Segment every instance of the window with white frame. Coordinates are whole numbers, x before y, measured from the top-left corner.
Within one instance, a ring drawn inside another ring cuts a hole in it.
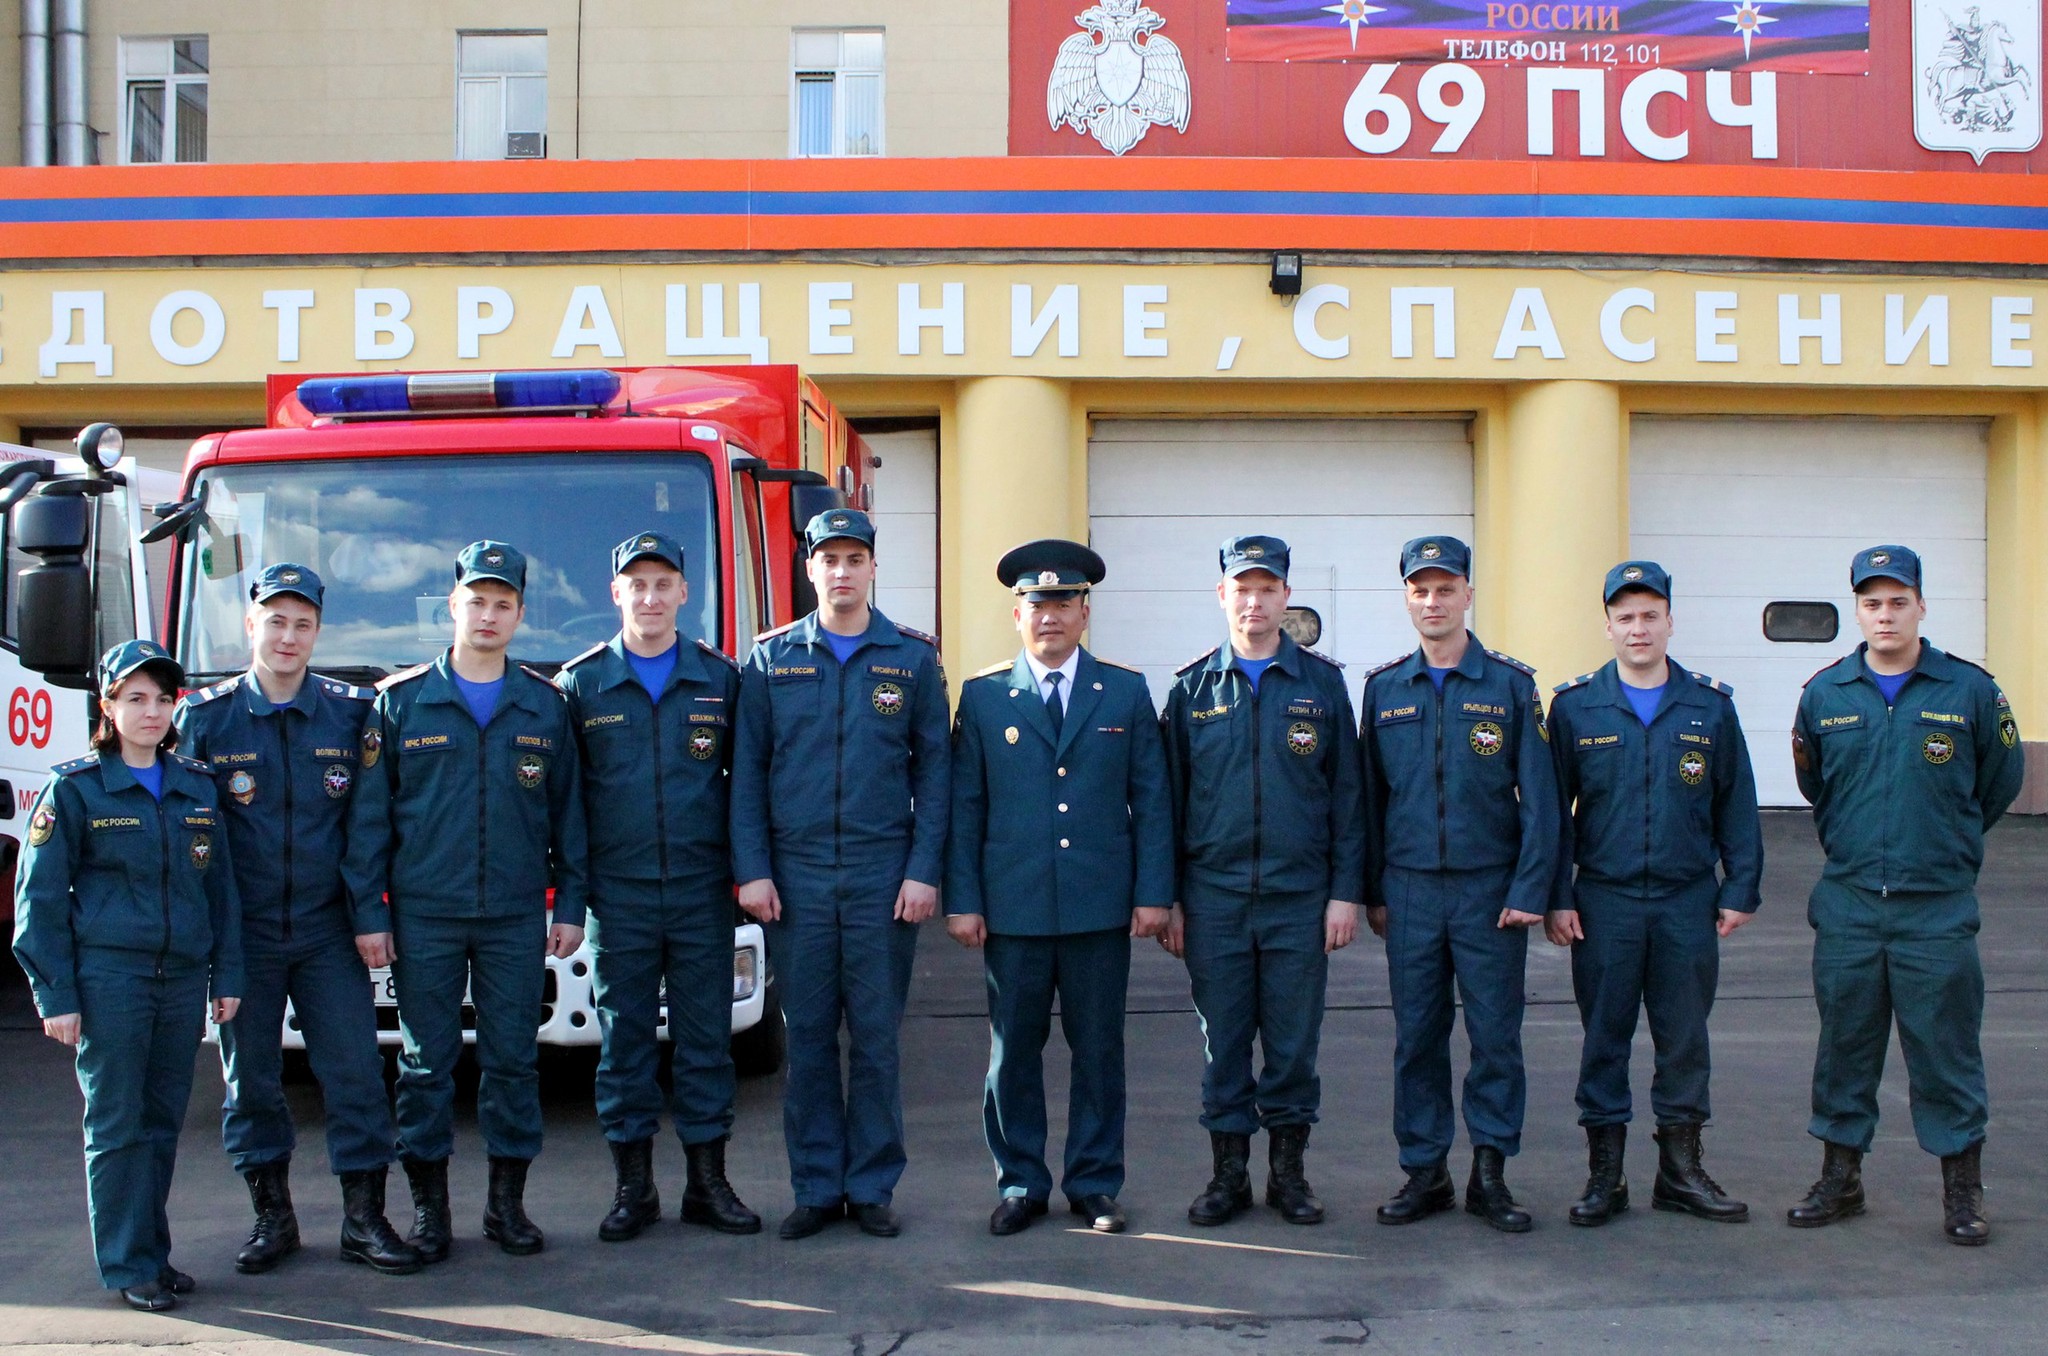
[[[198,163],[207,161],[209,39],[202,36],[123,38],[120,45],[122,93],[121,161],[128,164]]]
[[[791,119],[791,152],[795,157],[884,155],[884,37],[882,29],[861,30],[794,30],[792,37],[793,69]]]
[[[547,40],[545,32],[492,32],[458,34],[457,159],[472,160],[545,157]]]

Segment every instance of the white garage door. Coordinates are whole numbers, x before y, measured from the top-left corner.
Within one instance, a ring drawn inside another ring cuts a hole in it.
[[[1847,570],[1856,550],[1888,541],[1909,545],[1923,557],[1929,613],[1923,632],[1934,645],[1978,663],[1985,653],[1987,423],[1973,420],[1637,418],[1631,424],[1630,491],[1633,554],[1663,563],[1674,577],[1675,659],[1732,684],[1756,769],[1762,804],[1801,806],[1789,753],[1789,734],[1802,686],[1812,674],[1859,643]],[[1840,635],[1829,645],[1772,643],[1762,636],[1762,610],[1769,601],[1832,602],[1840,614]]]
[[[1098,654],[1142,669],[1162,702],[1175,669],[1225,639],[1226,627],[1214,594],[1220,542],[1233,535],[1267,533],[1286,539],[1292,548],[1293,602],[1319,612],[1324,630],[1316,648],[1349,664],[1354,703],[1361,670],[1412,649],[1416,641],[1403,604],[1397,563],[1402,542],[1430,532],[1473,537],[1473,465],[1468,422],[1463,419],[1307,420],[1097,420],[1089,443],[1090,542],[1108,565],[1107,581],[1095,592],[1090,644]]]
[[[875,605],[889,618],[930,634],[937,635],[937,431],[927,429],[862,434],[882,465],[874,471],[874,517],[877,534]]]

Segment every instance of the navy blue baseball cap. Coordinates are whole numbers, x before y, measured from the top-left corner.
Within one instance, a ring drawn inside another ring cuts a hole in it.
[[[1400,563],[1402,579],[1406,580],[1426,569],[1440,569],[1470,579],[1471,549],[1463,542],[1451,536],[1431,536],[1409,540],[1402,549]]]
[[[524,595],[527,561],[523,554],[508,544],[487,539],[472,543],[459,552],[455,561],[455,579],[458,584],[473,584],[485,581],[496,581],[507,585]]]
[[[144,638],[119,642],[102,656],[98,666],[98,687],[103,694],[140,669],[151,668],[163,679],[168,689],[174,693],[184,685],[184,670],[159,643]]]
[[[825,542],[836,539],[848,539],[859,543],[873,551],[876,536],[874,524],[867,514],[857,509],[847,508],[834,508],[815,515],[806,526],[804,536],[807,556],[815,553]]]
[[[644,559],[655,560],[668,565],[679,572],[684,572],[684,550],[680,544],[664,534],[649,532],[642,532],[619,543],[612,552],[612,567],[615,575],[622,574],[631,564]]]
[[[1671,583],[1669,573],[1656,562],[1645,560],[1632,560],[1619,563],[1607,573],[1603,587],[1603,603],[1611,603],[1614,597],[1627,589],[1642,589],[1655,593],[1669,602],[1671,598]]]
[[[1283,539],[1266,535],[1249,535],[1230,538],[1223,543],[1219,551],[1219,563],[1224,577],[1235,577],[1251,570],[1265,570],[1286,581],[1291,559],[1290,549]]]
[[[1004,555],[996,566],[999,580],[1026,601],[1049,601],[1063,599],[1086,593],[1106,576],[1106,566],[1100,556],[1082,544],[1064,539],[1041,539],[1020,545]]]
[[[318,609],[323,607],[324,585],[318,574],[306,566],[289,562],[282,562],[268,567],[260,572],[250,587],[251,602],[260,604],[275,596],[286,594],[298,596]]]
[[[1851,575],[1852,592],[1873,578],[1888,578],[1916,589],[1922,588],[1922,564],[1919,556],[1909,548],[1898,545],[1879,545],[1860,551],[1852,560]]]

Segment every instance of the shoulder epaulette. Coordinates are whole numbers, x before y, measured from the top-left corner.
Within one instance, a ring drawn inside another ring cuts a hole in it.
[[[221,680],[206,687],[187,694],[183,701],[189,706],[198,706],[228,695],[234,690],[240,680],[239,676]]]
[[[1305,646],[1298,646],[1301,652],[1336,668],[1341,671],[1346,667],[1344,663],[1331,656]]]
[[[1220,650],[1221,645],[1213,647],[1175,669],[1176,676],[1186,673],[1207,662]]]
[[[207,763],[175,752],[168,752],[163,756],[176,765],[193,772],[203,775],[211,776],[211,768]]]
[[[1689,676],[1701,685],[1728,696],[1733,696],[1733,687],[1725,682],[1717,680],[1706,674],[1694,671],[1689,671]]]
[[[1840,658],[1823,666],[1812,673],[1802,684],[1802,690],[1843,662]]]
[[[1115,661],[1104,659],[1099,656],[1094,656],[1098,664],[1136,674],[1142,676],[1142,671],[1133,666]]]
[[[588,660],[592,659],[608,648],[608,642],[601,642],[574,656],[562,664],[561,670],[565,672]]]
[[[423,663],[418,665],[392,673],[375,685],[378,692],[384,692],[399,684],[422,676],[432,668],[432,663]]]
[[[1014,666],[1014,660],[1006,660],[992,664],[977,671],[971,676],[975,678],[981,678],[1009,672]]]
[[[796,620],[759,633],[754,638],[757,643],[776,637],[788,631],[796,625]]]
[[[939,643],[935,636],[899,623],[892,623],[900,634],[922,641],[936,649]]]
[[[1597,670],[1577,676],[1566,682],[1556,685],[1553,689],[1553,695],[1561,694],[1569,690],[1589,683],[1597,674]]]
[[[555,683],[552,676],[529,664],[521,663],[516,666],[525,674],[546,686],[558,695],[566,697]]]
[[[1944,651],[1945,655],[1956,662],[1977,671],[1995,682],[1995,676],[1981,664],[1954,655]]]
[[[375,690],[323,677],[320,680],[324,695],[353,700],[373,701],[376,694]]]
[[[59,763],[53,767],[52,772],[56,775],[69,775],[82,772],[98,765],[99,761],[97,755],[88,755]]]
[[[1536,671],[1533,667],[1519,660],[1500,652],[1488,649],[1483,652],[1490,658],[1519,671],[1528,676],[1534,677]]]
[[[1381,663],[1369,669],[1364,673],[1363,677],[1368,680],[1399,665],[1411,656],[1404,654]]]
[[[719,648],[699,639],[693,642],[700,651],[719,660],[728,667],[736,669],[741,667],[740,661]]]

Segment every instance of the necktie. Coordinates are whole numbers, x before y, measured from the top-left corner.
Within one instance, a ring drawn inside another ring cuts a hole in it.
[[[1046,708],[1056,735],[1061,731],[1063,720],[1063,705],[1060,699],[1060,685],[1064,676],[1060,671],[1052,671],[1047,674],[1046,680],[1050,690],[1045,702]]]

